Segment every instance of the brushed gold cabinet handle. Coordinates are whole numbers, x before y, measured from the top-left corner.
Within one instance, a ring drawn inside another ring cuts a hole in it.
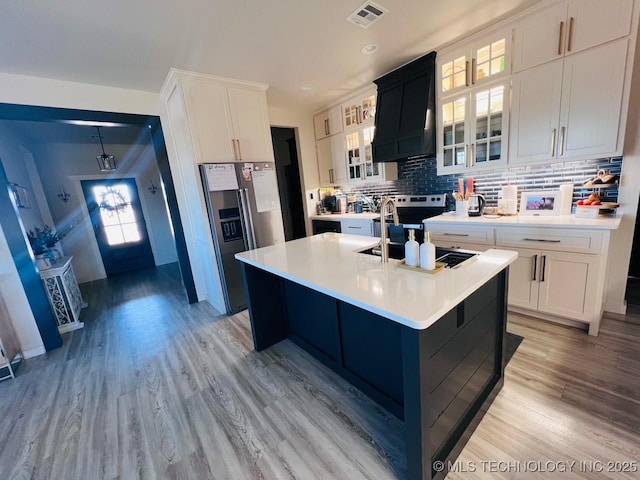
[[[558,55],[562,55],[563,36],[564,30],[564,21],[561,21],[560,24],[559,34],[558,45]]]
[[[566,137],[565,135],[566,131],[566,127],[562,126],[564,127],[561,127],[561,131],[560,136],[561,134],[560,145],[560,156],[564,156]]]
[[[470,79],[469,81],[470,75],[469,62],[468,59],[465,63],[465,84],[468,88],[470,85]]]
[[[471,82],[473,86],[476,82],[477,74],[476,69],[477,67],[475,58],[472,59],[471,74]]]
[[[325,131],[325,135],[329,136],[329,120],[327,119],[324,120]]]
[[[571,53],[572,47],[572,40],[574,24],[574,17],[570,17],[568,35],[568,40],[567,51]]]
[[[238,139],[237,138],[238,153],[238,157],[239,161],[242,161],[242,156],[240,140]]]
[[[552,130],[551,149],[551,156],[553,157],[555,156],[556,144],[556,139],[557,129],[555,128],[553,129]]]

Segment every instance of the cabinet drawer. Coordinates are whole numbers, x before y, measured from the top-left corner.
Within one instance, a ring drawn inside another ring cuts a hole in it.
[[[544,250],[562,251],[584,253],[600,253],[603,239],[603,232],[587,230],[574,230],[539,229],[499,228],[496,231],[496,245],[500,247],[515,247],[532,248]]]
[[[348,219],[346,220],[341,220],[341,232],[347,234],[359,235],[368,236],[373,236],[373,220],[368,220]]]
[[[483,227],[463,225],[437,225],[425,223],[425,229],[431,232],[431,236],[432,240],[441,243],[471,243],[489,245],[494,245],[494,229],[491,227]]]

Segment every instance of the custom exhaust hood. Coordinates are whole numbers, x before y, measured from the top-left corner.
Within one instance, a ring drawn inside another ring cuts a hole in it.
[[[435,64],[436,52],[434,51],[381,77],[373,82],[378,86],[375,136],[372,143],[374,162],[392,162],[418,158],[434,158],[436,153],[435,120]]]

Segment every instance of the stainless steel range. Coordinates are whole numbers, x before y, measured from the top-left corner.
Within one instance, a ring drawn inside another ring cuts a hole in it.
[[[397,195],[393,197],[397,207],[399,221],[401,225],[397,227],[393,224],[393,220],[388,224],[389,232],[389,238],[392,243],[404,243],[408,238],[408,230],[413,229],[416,233],[416,239],[420,244],[423,240],[424,236],[422,220],[439,215],[447,211],[448,201],[448,197],[446,193],[441,194],[409,195]],[[374,221],[374,235],[380,237],[381,235],[379,218]]]

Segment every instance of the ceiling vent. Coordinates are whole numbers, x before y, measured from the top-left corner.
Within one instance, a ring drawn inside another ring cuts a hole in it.
[[[381,18],[384,15],[388,13],[388,10],[381,6],[371,2],[367,2],[362,5],[345,20],[366,29]]]

